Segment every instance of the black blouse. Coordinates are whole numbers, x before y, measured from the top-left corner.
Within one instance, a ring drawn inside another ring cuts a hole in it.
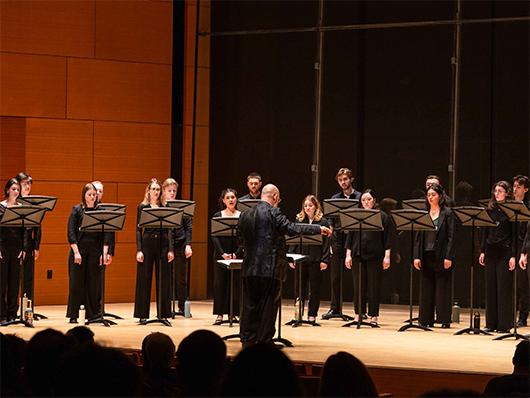
[[[28,247],[28,229],[24,228],[23,232],[21,227],[0,227],[0,252],[4,250],[9,247],[20,247],[19,251],[27,251]],[[2,218],[6,209],[6,206],[0,204],[0,219]]]
[[[243,248],[238,245],[235,232],[234,230],[234,237],[228,236],[212,236],[212,241],[214,245],[215,252],[214,253],[214,259],[222,259],[222,254],[234,254],[235,252],[237,258],[242,258]],[[213,217],[223,217],[221,211],[217,211]],[[238,218],[237,216],[233,218]]]
[[[142,212],[144,208],[151,208],[151,204],[140,204],[137,209],[137,220],[136,237],[137,251],[142,251],[142,237],[145,235],[149,236],[152,235],[157,235],[161,232],[159,228],[143,228],[138,226],[140,222]],[[162,239],[168,241],[169,245],[169,252],[174,252],[173,238],[172,229],[162,228]]]
[[[385,251],[391,248],[392,244],[391,239],[391,235],[389,219],[385,212],[381,212],[383,231],[363,231],[361,240],[362,248],[362,259],[366,260],[373,258],[379,258],[383,259],[385,256]],[[359,258],[361,251],[359,247],[359,231],[350,231],[347,236],[345,248],[352,250],[352,257]]]
[[[100,232],[95,233],[91,232],[85,232],[78,230],[81,226],[83,218],[85,211],[91,211],[96,209],[90,208],[83,209],[82,204],[77,204],[79,205],[73,206],[70,216],[69,216],[67,232],[69,244],[78,244],[84,237],[85,233],[92,234],[97,234],[97,239],[102,239],[102,233]],[[111,240],[110,233],[105,232],[103,239],[105,245],[109,246]]]
[[[486,249],[486,245],[496,248],[503,248],[510,250],[512,258],[516,256],[515,249],[515,239],[512,239],[517,236],[517,233],[515,223],[510,221],[502,211],[498,208],[487,209],[487,211],[493,220],[499,222],[498,227],[485,227],[482,242],[481,252],[484,253]]]
[[[299,245],[290,245],[288,253],[296,253],[305,255],[309,255],[307,261],[316,262],[322,262],[328,264],[330,256],[330,250],[329,237],[322,235],[322,245],[302,245],[302,252],[300,253]],[[317,225],[322,226],[329,227],[328,221],[323,217],[320,221],[313,220],[312,225]],[[309,224],[309,220],[306,216],[300,223]]]

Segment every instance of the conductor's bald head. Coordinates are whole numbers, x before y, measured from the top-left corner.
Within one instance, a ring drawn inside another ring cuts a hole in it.
[[[279,202],[280,202],[280,193],[278,189],[275,185],[271,184],[267,184],[262,190],[262,197],[261,195],[262,200],[268,202],[271,206],[276,207],[277,207]]]

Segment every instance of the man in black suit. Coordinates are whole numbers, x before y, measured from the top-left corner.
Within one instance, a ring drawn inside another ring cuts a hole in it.
[[[249,193],[239,198],[239,200],[256,199],[261,199],[261,194],[262,178],[260,174],[254,172],[247,175],[247,186],[249,190]]]
[[[529,299],[529,274],[528,270],[521,267],[517,267],[517,294],[519,309],[519,318],[517,324],[518,327],[527,326],[527,320],[530,306]],[[523,201],[528,208],[530,208],[530,202],[524,198],[530,187],[530,179],[526,176],[522,175],[518,175],[513,178],[513,190],[514,200],[519,201]],[[522,222],[517,224],[518,237],[519,237],[517,258],[520,258],[521,254],[527,252],[523,249],[527,228],[527,222]]]
[[[331,238],[331,301],[330,310],[322,316],[322,319],[330,319],[342,313],[340,298],[340,289],[342,281],[340,277],[340,268],[345,266],[345,256],[343,242],[345,238],[341,232],[341,224],[338,218],[334,219],[330,218],[328,221],[333,232]],[[359,200],[361,196],[361,192],[355,190],[352,185],[354,180],[351,170],[347,168],[341,168],[337,173],[335,178],[337,182],[342,189],[342,191],[332,196],[332,199],[355,199]]]
[[[244,303],[240,327],[241,340],[245,348],[258,342],[263,343],[271,343],[275,332],[275,323],[277,311],[280,304],[280,285],[285,278],[287,265],[285,235],[294,235],[302,233],[315,235],[321,233],[329,236],[332,231],[328,228],[312,224],[303,225],[290,222],[282,213],[278,206],[280,199],[280,192],[276,186],[269,184],[263,188],[261,202],[254,207],[242,213],[239,219],[237,234],[238,241],[244,248],[244,258],[241,271],[243,286]]]

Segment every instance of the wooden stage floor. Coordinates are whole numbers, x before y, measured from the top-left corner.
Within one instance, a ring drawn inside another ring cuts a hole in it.
[[[339,351],[347,351],[359,358],[370,368],[392,369],[494,375],[511,373],[513,369],[511,361],[516,346],[520,340],[509,339],[501,341],[492,341],[492,337],[481,335],[470,335],[454,336],[454,332],[469,326],[469,311],[462,310],[460,324],[453,324],[450,329],[433,328],[433,333],[419,330],[397,331],[408,317],[408,306],[382,305],[379,330],[364,326],[358,331],[355,327],[343,328],[342,320],[319,321],[321,328],[306,325],[296,328],[282,325],[282,337],[287,338],[294,344],[294,348],[286,348],[282,351],[295,362],[324,363],[328,356]],[[231,329],[227,325],[213,326],[212,301],[193,301],[192,306],[192,318],[177,317],[172,323],[172,327],[155,324],[140,326],[132,316],[133,303],[108,304],[105,311],[125,317],[116,326],[108,327],[99,324],[90,326],[98,343],[108,346],[128,349],[141,350],[142,339],[153,330],[171,335],[177,347],[181,340],[194,330],[207,329],[223,336],[239,332],[237,324]],[[36,312],[46,315],[50,319],[35,321],[35,329],[17,325],[0,328],[1,333],[14,333],[29,341],[34,333],[47,328],[52,328],[65,332],[73,327],[65,316],[66,306],[37,306]],[[291,301],[284,300],[282,310],[283,323],[288,322],[293,315],[294,307]],[[234,356],[242,349],[238,339],[227,340],[228,355]],[[345,303],[344,309],[346,314],[352,314],[352,303]],[[323,301],[320,314],[326,313],[329,303]],[[530,334],[530,328],[521,328],[519,333]],[[155,304],[151,303],[151,314],[156,314]],[[484,327],[484,312],[480,319]]]

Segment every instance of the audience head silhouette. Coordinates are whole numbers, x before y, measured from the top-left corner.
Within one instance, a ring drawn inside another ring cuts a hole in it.
[[[169,370],[174,362],[176,347],[172,340],[168,335],[158,332],[154,332],[145,337],[142,343],[142,350],[143,366],[145,371],[156,370]]]

